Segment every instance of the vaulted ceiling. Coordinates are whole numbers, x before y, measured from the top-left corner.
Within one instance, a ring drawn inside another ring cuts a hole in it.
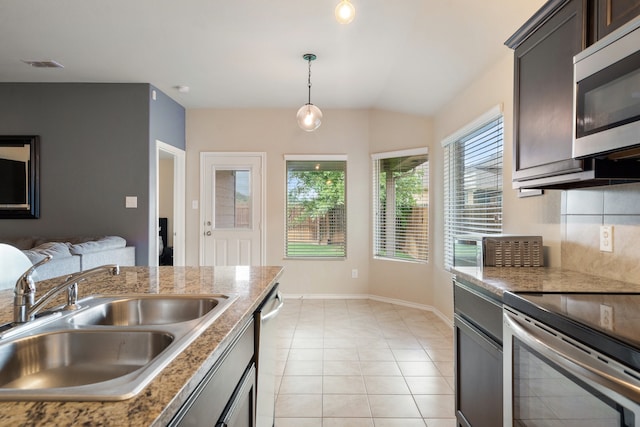
[[[508,50],[503,44],[545,1],[537,0],[351,0],[357,10],[356,19],[349,25],[338,24],[333,15],[337,0],[71,0],[0,0],[0,82],[144,82],[153,84],[187,108],[297,108],[307,100],[307,63],[301,58],[305,52],[315,53],[319,58],[312,63],[312,102],[322,108],[376,108],[423,115],[431,115]],[[54,60],[65,66],[58,69],[34,68],[21,60]],[[190,86],[189,93],[178,93],[178,85]]]

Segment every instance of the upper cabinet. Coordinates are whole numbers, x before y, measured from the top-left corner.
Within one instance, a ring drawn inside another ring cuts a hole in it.
[[[600,160],[593,159],[577,160],[572,158],[572,144],[574,128],[573,115],[573,57],[596,40],[636,16],[640,11],[640,0],[550,0],[510,38],[504,43],[515,51],[514,93],[513,188],[570,188],[608,183],[598,181],[603,176],[597,169],[602,166]]]
[[[592,7],[594,19],[593,20],[594,41],[599,40],[640,14],[640,0],[596,0]]]
[[[572,159],[573,99],[573,56],[586,47],[585,14],[582,0],[553,1],[541,10],[517,33],[506,44],[515,49],[514,120],[513,180],[517,182],[563,174],[581,172],[584,162]]]

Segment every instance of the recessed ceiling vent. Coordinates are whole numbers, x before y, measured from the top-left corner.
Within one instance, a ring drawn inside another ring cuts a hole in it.
[[[58,62],[53,60],[40,60],[42,61],[34,60],[35,61],[29,60],[23,60],[21,61],[33,67],[40,68],[64,68],[64,66]]]

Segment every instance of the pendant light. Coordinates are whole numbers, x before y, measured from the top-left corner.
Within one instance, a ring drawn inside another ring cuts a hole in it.
[[[352,3],[348,0],[341,0],[339,4],[335,7],[335,16],[338,22],[342,24],[348,24],[352,22],[355,16],[355,8]]]
[[[321,125],[322,113],[320,109],[311,103],[311,62],[317,58],[315,54],[308,53],[303,55],[303,59],[308,60],[308,102],[299,109],[297,113],[297,121],[300,128],[308,132],[311,132],[315,130]]]

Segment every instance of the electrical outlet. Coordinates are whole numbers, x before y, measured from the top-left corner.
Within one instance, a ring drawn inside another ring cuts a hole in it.
[[[613,307],[604,304],[600,304],[600,326],[605,329],[609,330],[613,330]]]
[[[353,279],[357,279],[358,277],[358,269],[352,269],[351,276]]]
[[[613,226],[609,225],[601,225],[600,228],[600,251],[607,252],[613,252]]]

